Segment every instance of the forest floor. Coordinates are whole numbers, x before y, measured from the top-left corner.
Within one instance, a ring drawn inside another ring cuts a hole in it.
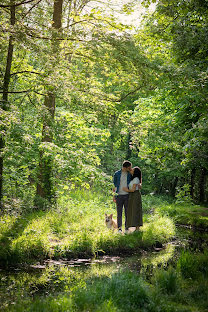
[[[142,195],[144,224],[140,232],[124,235],[113,232],[106,228],[104,220],[105,213],[112,213],[116,216],[115,204],[108,196],[88,192],[76,191],[66,197],[62,197],[54,208],[46,211],[32,211],[18,214],[11,213],[1,217],[0,236],[0,261],[2,268],[0,272],[0,299],[3,303],[2,307],[3,311],[48,311],[56,312],[71,311],[123,312],[127,310],[132,311],[157,312],[207,312],[208,294],[208,270],[207,266],[208,258],[208,234],[207,229],[208,221],[207,208],[189,203],[183,203],[177,204],[166,197]],[[132,264],[119,266],[118,260],[122,258]],[[111,266],[106,260],[109,256],[111,260]]]

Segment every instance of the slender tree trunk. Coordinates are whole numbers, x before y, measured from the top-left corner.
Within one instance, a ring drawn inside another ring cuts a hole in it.
[[[52,175],[53,163],[51,157],[44,154],[44,149],[40,151],[40,155],[39,172],[37,190],[37,195],[44,199],[47,199],[50,203],[53,198],[53,190]],[[53,129],[55,110],[55,100],[56,96],[52,86],[47,92],[44,102],[44,118],[42,132],[42,143],[49,143],[53,141]],[[53,26],[54,30],[52,44],[51,48],[54,59],[56,59],[56,55],[58,58],[59,48],[59,42],[60,41],[56,40],[59,35],[61,31],[62,23],[62,12],[63,0],[54,0],[53,21]]]
[[[178,177],[175,177],[172,183],[171,182],[171,187],[170,192],[171,190],[171,196],[175,197],[177,184],[178,182]]]
[[[51,177],[52,179],[52,161],[50,157],[44,155],[44,150],[41,150],[40,153],[39,174],[39,182],[37,186],[37,194],[42,197],[42,198],[47,199],[50,201],[53,194]],[[55,96],[52,92],[51,94],[49,91],[47,96],[45,96],[44,105],[44,118],[42,132],[42,143],[48,143],[52,142],[53,136],[53,125],[55,110]]]
[[[191,183],[190,181],[191,186],[190,190],[190,194],[193,200],[194,198],[194,192],[195,180],[196,170],[194,167],[191,171]]]
[[[9,85],[10,81],[11,68],[13,56],[13,37],[14,36],[10,35],[9,40],[7,56],[6,70],[5,71],[3,83],[3,91],[2,102],[1,107],[3,111],[7,111],[9,109],[8,98]],[[3,166],[4,166],[3,162],[3,158],[5,143],[5,133],[6,129],[4,128],[1,135],[0,140],[0,205],[1,209],[3,209],[2,205],[3,189]],[[15,2],[12,0],[10,3],[10,23],[13,27],[15,23]]]
[[[130,159],[132,152],[131,147],[130,149],[131,137],[130,131],[128,134],[127,141],[127,149],[126,158],[127,160]]]
[[[205,198],[205,179],[206,173],[207,173],[205,168],[202,167],[201,170],[199,181],[199,200],[202,204],[204,202]]]

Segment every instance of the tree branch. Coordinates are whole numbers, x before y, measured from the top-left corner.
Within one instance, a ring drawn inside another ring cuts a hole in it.
[[[37,0],[27,0],[29,1],[24,1],[14,4],[10,4],[6,5],[0,4],[0,7],[5,8],[14,6],[13,7],[21,6],[20,5],[29,3]]]
[[[76,52],[67,52],[63,55],[66,56],[70,55],[75,56],[81,56],[81,57],[89,59],[91,61],[95,61],[95,59],[93,59],[93,57],[88,56],[82,53],[78,52],[74,51]]]
[[[9,91],[5,92],[4,90],[4,92],[8,94],[9,93],[15,94],[22,93],[30,92],[33,90],[29,89],[28,90],[16,91]],[[3,93],[3,91],[0,91],[0,93]]]
[[[39,36],[35,34],[31,34],[27,32],[26,31],[26,35],[33,38],[39,39],[50,40],[54,40],[52,41],[57,40],[57,41],[66,40],[76,41],[83,42],[88,42],[85,40],[73,38],[55,38],[51,37]]]
[[[48,94],[46,93],[41,93],[35,90],[33,90],[33,92],[39,95],[46,96]]]
[[[118,100],[115,102],[120,102],[127,98],[129,95],[133,94],[139,90],[140,90],[142,86],[140,86],[134,90],[131,91],[124,96],[122,97]]]
[[[31,12],[33,8],[39,4],[42,0],[39,0],[38,2],[33,5],[32,6],[22,17],[23,20],[30,12]]]
[[[24,70],[26,71],[15,72],[10,74],[10,76],[18,74],[27,73],[40,75],[44,75],[43,74],[38,72],[30,71]]]
[[[100,99],[108,102],[112,102],[117,103],[121,102],[125,99],[130,95],[133,94],[142,88],[142,86],[139,86],[139,87],[135,89],[130,92],[129,92],[122,97],[117,99],[116,98],[112,98],[107,96],[103,96],[102,94],[97,93],[93,93],[88,90],[78,89],[75,90],[79,92],[88,93],[90,95],[94,96],[98,96],[99,98]],[[153,87],[150,87],[150,90],[153,90]]]

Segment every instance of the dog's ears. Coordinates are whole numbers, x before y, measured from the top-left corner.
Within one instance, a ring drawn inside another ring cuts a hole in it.
[[[105,215],[106,216],[107,216],[106,212]]]
[[[110,214],[110,218],[114,217],[113,216],[113,214]]]

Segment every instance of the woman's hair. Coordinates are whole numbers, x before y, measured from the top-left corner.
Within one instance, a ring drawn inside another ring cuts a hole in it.
[[[138,167],[134,167],[133,170],[134,168],[134,173],[132,177],[132,180],[137,177],[139,178],[141,184],[142,176],[141,169]]]

